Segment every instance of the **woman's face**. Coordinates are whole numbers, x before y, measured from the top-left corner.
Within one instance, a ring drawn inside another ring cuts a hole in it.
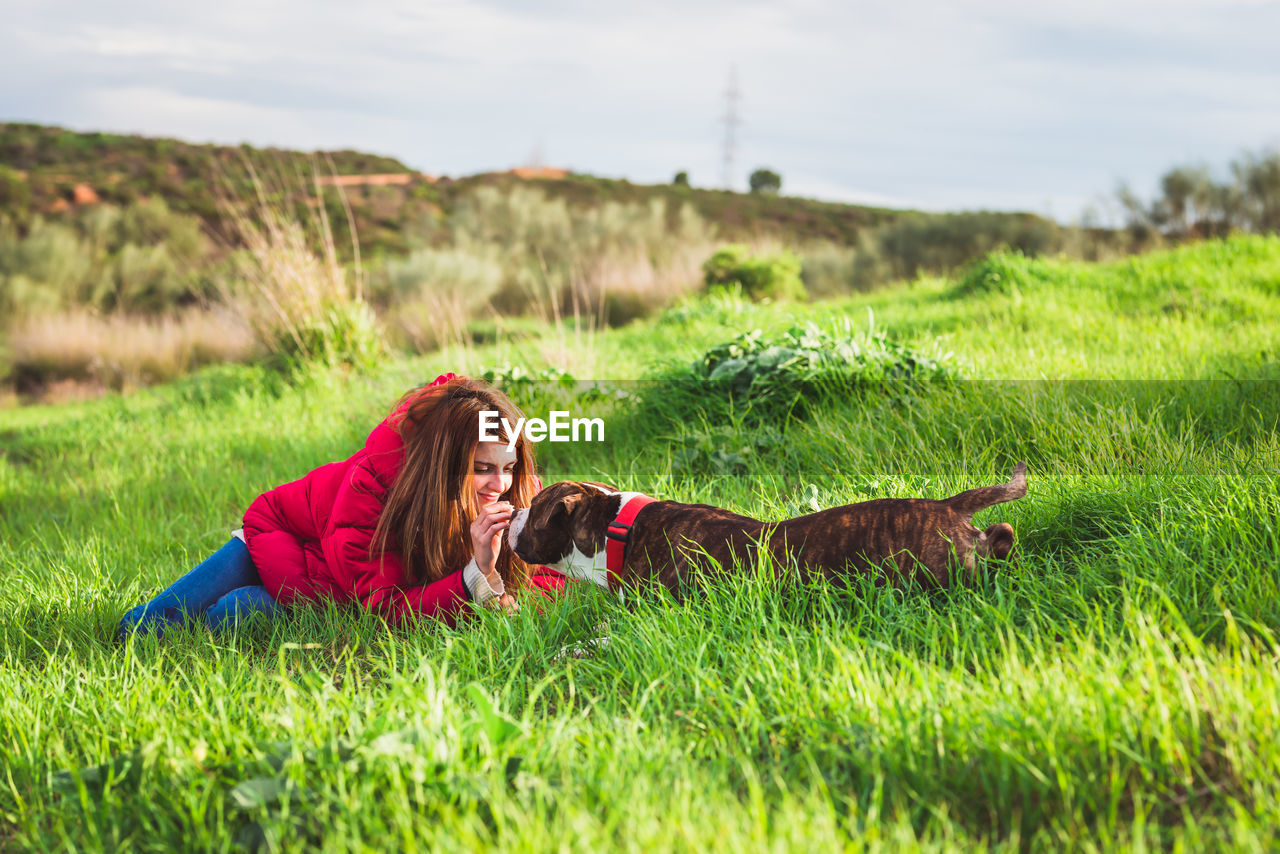
[[[477,442],[473,465],[473,484],[477,511],[497,501],[512,486],[517,457],[517,451],[508,450],[505,442]]]

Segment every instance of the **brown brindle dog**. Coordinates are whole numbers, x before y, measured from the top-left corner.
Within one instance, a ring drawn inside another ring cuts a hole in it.
[[[944,500],[912,499],[880,499],[842,506],[776,523],[768,523],[707,505],[657,501],[639,493],[618,492],[602,484],[566,481],[553,484],[536,495],[529,508],[516,511],[507,533],[510,546],[524,561],[553,567],[570,576],[595,582],[612,589],[655,580],[677,596],[693,570],[730,572],[736,561],[748,566],[762,546],[769,551],[773,566],[781,570],[793,559],[803,570],[840,583],[857,574],[899,586],[913,580],[926,586],[950,586],[956,566],[974,574],[978,557],[1005,559],[1014,546],[1014,531],[1007,522],[979,530],[970,523],[975,512],[1026,495],[1025,463],[1019,462],[1008,483],[969,490]]]

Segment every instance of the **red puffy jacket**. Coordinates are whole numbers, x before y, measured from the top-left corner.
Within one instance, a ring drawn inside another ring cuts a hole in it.
[[[362,606],[397,622],[411,612],[443,619],[452,626],[469,597],[460,567],[433,583],[411,584],[398,553],[370,556],[370,546],[385,498],[402,464],[403,448],[400,433],[386,420],[373,429],[364,447],[347,460],[323,465],[298,480],[287,483],[257,497],[244,515],[244,535],[250,554],[268,592],[283,605],[302,599],[332,599],[339,602],[359,602]],[[553,594],[563,588],[565,577],[547,567],[534,567],[530,585]],[[451,379],[451,373],[435,380],[433,386]]]

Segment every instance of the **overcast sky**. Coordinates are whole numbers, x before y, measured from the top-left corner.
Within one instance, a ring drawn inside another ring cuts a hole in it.
[[[1240,152],[1280,147],[1280,3],[1270,0],[1105,0],[865,3],[817,0],[759,3],[658,0],[633,5],[555,0],[548,2],[237,0],[122,2],[0,0],[0,120],[305,149],[349,147],[396,157],[419,171],[454,176],[521,165],[539,154],[545,164],[645,183],[666,181],[683,168],[696,186],[721,186],[723,123],[731,67],[736,69],[740,100],[733,185],[742,190],[751,169],[766,165],[783,175],[783,192],[827,199],[940,209],[1021,209],[1072,220],[1125,179],[1144,196],[1170,166],[1203,161],[1221,172]]]

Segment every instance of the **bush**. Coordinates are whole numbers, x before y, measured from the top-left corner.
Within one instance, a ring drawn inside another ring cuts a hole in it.
[[[948,357],[929,356],[909,347],[889,342],[884,333],[853,334],[847,326],[832,333],[809,323],[793,327],[771,342],[758,330],[744,333],[730,341],[710,349],[694,366],[694,372],[735,398],[756,399],[815,393],[832,384],[841,389],[878,387],[895,382],[946,379],[955,376]]]
[[[802,250],[802,280],[808,293],[816,298],[844,295],[856,290],[855,273],[858,253],[855,249],[828,242],[810,244]]]
[[[502,340],[512,341],[537,339],[545,335],[549,329],[543,322],[535,318],[519,316],[506,316],[495,314],[488,317],[475,318],[467,323],[464,332],[465,340],[476,345],[492,344]]]
[[[471,248],[419,249],[402,259],[387,261],[384,271],[374,279],[385,294],[382,299],[393,306],[387,314],[388,324],[403,344],[416,351],[428,351],[450,343],[459,343],[465,339],[465,325],[487,304],[503,282],[504,270],[495,247],[478,246]]]
[[[159,316],[205,297],[204,270],[212,249],[195,218],[173,212],[159,199],[122,209],[107,205],[95,205],[55,223],[36,216],[22,234],[12,223],[0,221],[0,308],[17,319],[78,308]]]
[[[167,245],[141,246],[129,243],[122,248],[110,270],[103,276],[99,292],[95,293],[93,304],[108,309],[124,310],[129,309],[152,313],[159,313],[171,307],[182,303],[189,290],[181,279],[181,267],[170,255]]]
[[[909,279],[923,272],[944,273],[1005,246],[1031,256],[1046,254],[1060,244],[1062,230],[1054,223],[1030,214],[1003,214],[977,212],[940,215],[914,215],[875,230],[880,252],[889,264],[895,277]]]
[[[651,401],[671,418],[685,423],[725,422],[730,411],[756,420],[784,424],[788,417],[806,418],[813,408],[863,395],[893,395],[929,382],[948,382],[960,376],[950,354],[926,351],[889,341],[882,332],[853,332],[846,320],[827,330],[810,323],[790,329],[773,339],[758,329],[742,334],[707,351],[684,372],[660,378],[662,386],[668,390],[661,401]]]
[[[321,251],[316,251],[307,227],[285,208],[270,201],[269,188],[257,182],[258,203],[255,211],[228,201],[226,208],[227,218],[245,248],[231,257],[240,279],[240,292],[228,294],[228,303],[236,307],[265,348],[288,366],[314,362],[372,367],[386,350],[374,312],[363,299],[360,270],[351,274],[339,263],[328,219],[321,212],[309,222]]]
[[[584,317],[590,322],[624,322],[672,299],[696,283],[697,264],[710,240],[709,226],[689,204],[670,205],[660,198],[645,204],[610,202],[591,206],[571,205],[564,199],[551,198],[535,188],[518,185],[505,192],[496,187],[480,187],[459,199],[450,222],[451,242],[461,249],[489,252],[503,264],[504,280],[490,300],[494,309],[503,314],[531,313],[551,322],[565,316]]]
[[[332,366],[341,365],[368,368],[376,366],[385,353],[382,331],[374,313],[368,304],[360,300],[332,301],[321,312],[306,319],[300,330],[301,349],[291,353],[291,340],[285,338],[279,352]]]
[[[10,277],[8,308],[14,315],[60,307],[79,301],[87,282],[91,281],[93,270],[93,256],[85,249],[73,228],[37,218],[25,237],[20,237],[14,229],[5,229],[0,235],[0,276]]]
[[[807,296],[801,276],[801,261],[788,249],[775,254],[751,255],[745,245],[731,244],[716,251],[703,265],[704,280],[707,286],[726,286],[736,282],[740,285],[744,294],[753,300],[772,299],[779,300],[792,299],[801,300]]]

